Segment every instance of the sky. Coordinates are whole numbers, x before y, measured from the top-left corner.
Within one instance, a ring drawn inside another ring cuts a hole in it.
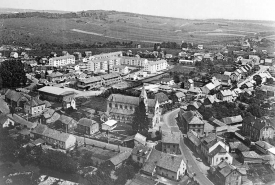
[[[271,20],[275,21],[275,13],[274,9],[275,5],[275,0],[2,0],[0,7],[5,8],[35,9],[38,10],[60,10],[71,11],[94,10],[113,10],[143,14],[191,19],[204,19],[213,18],[236,19],[263,20]]]

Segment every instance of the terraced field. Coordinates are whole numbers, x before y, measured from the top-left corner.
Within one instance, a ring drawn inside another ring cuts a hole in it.
[[[116,12],[108,13],[106,20],[101,20],[87,17],[66,19],[28,18],[16,18],[0,20],[0,43],[15,42],[19,41],[29,43],[55,43],[62,44],[75,43],[90,44],[95,42],[122,41],[129,41],[149,43],[168,41],[177,42],[179,43],[183,40],[191,42],[200,43],[222,42],[234,40],[241,37],[253,35],[260,32],[270,32],[270,35],[274,35],[274,22],[246,21],[222,20],[190,20],[174,18],[158,17],[126,13]],[[269,37],[273,39],[275,37]]]

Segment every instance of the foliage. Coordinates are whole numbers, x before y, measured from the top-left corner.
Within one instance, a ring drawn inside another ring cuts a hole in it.
[[[178,75],[176,74],[174,74],[173,79],[175,83],[179,83],[180,81],[180,79]]]
[[[251,113],[252,115],[257,117],[260,118],[263,116],[263,113],[261,109],[260,108],[259,104],[257,104],[253,103],[252,105],[251,103],[247,109],[247,111]]]
[[[9,135],[8,130],[9,129],[0,127],[0,153],[1,159],[14,162],[16,161],[16,156],[17,148],[18,148],[16,143]]]
[[[97,173],[87,177],[87,179],[90,183],[92,185],[113,185],[114,183],[114,182],[111,178],[110,173],[111,175],[111,170],[112,170],[108,165],[107,163],[102,163],[98,168],[97,172],[95,172]]]
[[[26,74],[24,70],[24,66],[20,60],[7,60],[3,62],[0,67],[0,75],[2,79],[2,86],[5,87],[9,88],[10,87],[18,87],[22,85],[26,85],[27,79]]]
[[[138,132],[146,136],[148,135],[149,123],[149,121],[146,114],[146,109],[145,105],[143,101],[140,101],[139,106],[136,107],[133,119],[132,127],[133,131],[137,133]]]

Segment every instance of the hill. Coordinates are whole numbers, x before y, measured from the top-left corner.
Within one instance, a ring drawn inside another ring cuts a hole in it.
[[[275,23],[270,21],[254,21],[232,20],[215,19],[209,20],[192,20],[166,17],[162,17],[122,12],[97,10],[88,11],[61,14],[55,13],[35,12],[22,14],[8,15],[0,15],[0,44],[7,44],[16,43],[21,45],[25,45],[38,48],[42,45],[64,45],[68,44],[85,45],[90,45],[96,42],[106,42],[113,41],[141,43],[145,43],[150,44],[158,42],[175,42],[180,43],[182,40],[196,43],[215,44],[230,42],[246,36],[254,36],[255,34],[267,36],[274,39],[274,27]]]
[[[1,8],[0,6],[0,14],[16,13],[32,12],[42,12],[57,13],[68,13],[68,11],[56,10],[40,10],[28,9],[24,9],[8,8]]]

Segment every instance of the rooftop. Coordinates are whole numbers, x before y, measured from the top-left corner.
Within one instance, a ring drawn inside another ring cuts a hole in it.
[[[181,132],[167,132],[163,131],[162,134],[162,143],[166,143],[179,144],[180,142],[181,136]]]
[[[223,122],[228,125],[236,123],[239,123],[243,121],[243,119],[241,115],[236,116],[230,117],[222,118],[222,122]]]
[[[79,125],[83,125],[84,126],[89,127],[97,123],[96,121],[86,118],[81,118],[78,123]]]
[[[159,159],[157,163],[157,166],[168,170],[173,172],[177,172],[178,171],[183,160],[183,157],[179,156],[172,155],[167,153],[161,153],[161,157]]]
[[[74,94],[76,92],[66,90],[62,88],[58,87],[49,86],[45,86],[39,89],[38,90],[38,91],[51,94],[58,95]]]

